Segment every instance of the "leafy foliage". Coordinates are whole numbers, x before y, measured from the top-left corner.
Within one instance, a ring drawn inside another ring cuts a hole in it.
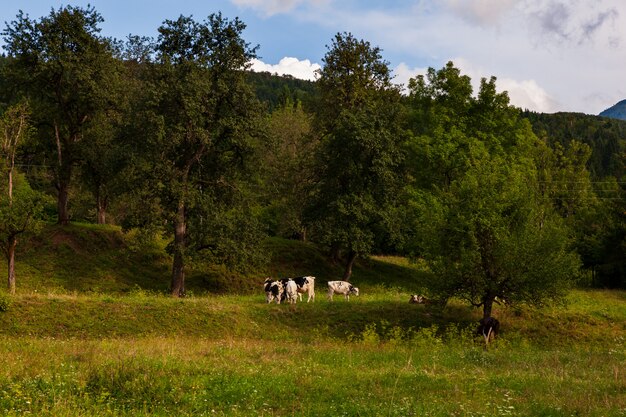
[[[495,93],[495,79],[483,80],[477,98],[472,97],[470,80],[450,64],[440,71],[429,70],[427,79],[420,77],[412,81],[410,100],[416,108],[413,119],[419,121],[414,131],[421,135],[411,144],[412,160],[422,163],[413,167],[417,181],[411,192],[417,223],[411,228],[418,231],[415,250],[429,262],[433,273],[432,292],[444,299],[454,295],[465,298],[473,305],[483,307],[484,317],[490,317],[496,297],[511,303],[522,302],[540,304],[546,299],[559,299],[577,272],[577,256],[571,252],[567,229],[539,193],[538,174],[534,159],[536,139],[524,121],[518,119],[516,110],[508,106],[507,95]]]
[[[217,13],[201,23],[183,15],[176,20],[167,20],[160,28],[155,53],[156,61],[147,69],[142,100],[138,103],[143,133],[136,137],[133,157],[139,159],[138,170],[134,172],[141,184],[139,208],[150,206],[159,208],[138,217],[144,222],[166,226],[175,239],[169,247],[173,255],[172,295],[184,295],[185,260],[190,254],[201,249],[213,248],[212,254],[226,254],[226,250],[217,250],[214,238],[218,235],[225,239],[230,232],[236,235],[242,226],[227,225],[230,221],[252,226],[255,222],[247,222],[246,205],[238,205],[238,215],[231,215],[245,185],[241,181],[245,158],[252,153],[252,137],[258,129],[257,105],[246,83],[243,71],[256,52],[240,37],[245,25],[237,19],[229,21]],[[191,226],[204,230],[187,231]],[[217,218],[217,212],[224,216]]]
[[[399,194],[402,177],[402,135],[400,123],[401,111],[399,89],[391,83],[391,77],[387,62],[382,59],[379,48],[371,46],[368,42],[356,39],[350,34],[337,34],[324,59],[325,64],[320,73],[319,84],[321,105],[316,114],[316,125],[322,137],[316,161],[318,178],[307,216],[314,226],[316,240],[329,246],[337,257],[339,250],[344,250],[348,256],[344,278],[349,279],[351,272],[351,265],[357,255],[368,255],[373,250],[377,231],[385,229],[385,213],[393,207]]]
[[[110,42],[99,35],[100,30],[98,26],[104,20],[92,6],[85,7],[64,6],[37,21],[20,12],[14,21],[10,22],[2,33],[6,43],[5,48],[11,58],[5,68],[4,73],[10,83],[19,87],[18,93],[29,97],[39,124],[43,147],[49,154],[56,154],[57,163],[53,170],[58,192],[58,221],[62,224],[69,222],[68,200],[73,168],[80,159],[80,153],[75,149],[83,140],[83,129],[88,127],[98,113],[111,107],[115,93],[118,64],[113,55],[113,48]]]

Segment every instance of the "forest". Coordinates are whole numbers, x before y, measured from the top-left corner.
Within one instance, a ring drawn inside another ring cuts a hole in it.
[[[13,293],[20,280],[15,267],[16,247],[45,224],[79,222],[116,225],[145,239],[166,236],[172,261],[170,295],[184,297],[186,268],[201,260],[239,271],[265,261],[261,242],[270,235],[310,242],[322,247],[332,261],[343,266],[343,279],[350,280],[355,261],[373,255],[395,255],[426,263],[431,273],[429,291],[436,299],[462,298],[489,317],[495,302],[540,304],[562,297],[570,287],[626,288],[626,122],[581,114],[539,114],[511,106],[507,93],[498,91],[496,77],[480,80],[478,89],[452,62],[411,79],[407,87],[394,84],[392,72],[378,47],[344,32],[331,39],[315,83],[248,70],[259,49],[244,39],[245,23],[216,13],[203,20],[183,16],[162,22],[156,39],[133,34],[123,41],[100,35],[101,15],[93,8],[65,6],[35,20],[21,13],[3,29],[4,54],[0,59],[0,102],[3,174],[0,186],[0,241],[8,263],[8,290]]]

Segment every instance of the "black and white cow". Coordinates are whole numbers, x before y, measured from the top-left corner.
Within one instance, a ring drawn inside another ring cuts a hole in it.
[[[293,280],[296,283],[298,295],[301,302],[302,300],[302,294],[307,294],[308,296],[307,302],[311,301],[311,300],[315,301],[315,289],[314,291],[315,283],[315,277],[311,276],[299,276],[301,277],[289,278],[284,278],[280,280],[285,286],[289,280]],[[286,294],[283,296],[286,297]]]
[[[352,294],[359,296],[359,289],[348,282],[344,281],[328,281],[328,299],[333,302],[333,294],[340,294],[344,295],[345,299],[349,301],[349,296]]]
[[[271,278],[267,278],[264,283],[264,289],[266,293],[266,300],[268,304],[275,300],[277,304],[280,304],[284,291],[284,286],[282,282],[278,280],[273,281]]]

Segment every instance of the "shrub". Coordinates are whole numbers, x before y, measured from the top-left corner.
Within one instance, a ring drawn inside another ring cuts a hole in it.
[[[0,293],[0,312],[4,312],[8,311],[11,305],[11,300],[8,295]]]

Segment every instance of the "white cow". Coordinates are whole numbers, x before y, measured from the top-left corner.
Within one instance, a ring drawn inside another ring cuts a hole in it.
[[[349,296],[352,294],[359,296],[359,289],[348,282],[344,281],[328,281],[328,299],[333,302],[333,294],[344,294],[345,299],[349,301]]]
[[[290,304],[294,304],[297,302],[298,296],[298,287],[295,281],[291,279],[289,279],[286,284],[285,287],[286,298],[289,303]]]

